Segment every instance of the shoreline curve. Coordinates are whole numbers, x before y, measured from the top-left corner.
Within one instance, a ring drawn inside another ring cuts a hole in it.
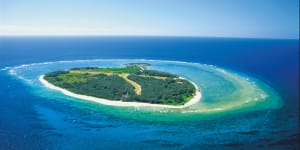
[[[201,99],[202,95],[198,87],[194,82],[190,81],[194,86],[196,90],[195,94],[193,98],[183,105],[176,106],[160,104],[155,104],[139,102],[126,102],[118,100],[112,100],[94,97],[92,96],[83,95],[74,93],[62,88],[56,86],[50,83],[44,79],[44,75],[42,75],[39,77],[39,81],[45,86],[51,89],[59,91],[66,95],[77,98],[94,102],[106,105],[114,106],[131,107],[141,107],[139,106],[146,107],[151,107],[170,108],[174,108],[178,109],[185,108],[189,107],[197,103]]]

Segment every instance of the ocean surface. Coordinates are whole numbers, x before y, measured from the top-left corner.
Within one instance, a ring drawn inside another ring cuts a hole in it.
[[[40,149],[173,149],[294,149],[299,149],[299,40],[269,39],[208,38],[170,37],[0,37],[0,150],[21,149],[29,150]],[[46,88],[38,82],[38,76],[49,71],[81,66],[120,66],[128,62],[147,62],[152,64],[152,68],[178,74],[195,82],[201,89],[203,97],[195,106],[185,110],[152,109],[140,108],[117,108],[80,100],[66,96],[61,93]]]

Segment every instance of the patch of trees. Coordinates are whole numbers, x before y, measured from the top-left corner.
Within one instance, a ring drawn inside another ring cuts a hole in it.
[[[68,71],[55,71],[53,72],[52,72],[45,74],[45,77],[55,77],[62,74],[67,74],[70,72]]]
[[[134,101],[146,102],[156,104],[166,104],[177,105],[181,105],[188,101],[187,97],[192,97],[195,92],[195,88],[191,83],[186,80],[170,78],[168,78],[165,80],[157,79],[155,78],[143,77],[135,75],[131,75],[127,78],[136,82],[141,85],[142,89],[142,95],[138,96],[133,96]]]
[[[72,68],[69,70],[85,70],[98,69],[98,67],[83,67],[79,68]]]
[[[85,78],[87,82],[79,82],[81,83],[75,82],[70,83],[65,80],[64,80],[59,76],[53,77],[45,76],[45,79],[51,83],[55,85],[68,90],[75,93],[85,95],[114,100],[121,100],[128,101],[131,95],[135,95],[134,88],[122,78],[116,75],[109,76],[102,74],[95,75],[85,74],[77,74],[76,76],[78,79]]]
[[[167,77],[172,77],[173,78],[178,77],[178,76],[165,72],[163,72],[155,70],[145,70],[142,72],[138,72],[135,74],[140,75],[145,75],[152,76]]]

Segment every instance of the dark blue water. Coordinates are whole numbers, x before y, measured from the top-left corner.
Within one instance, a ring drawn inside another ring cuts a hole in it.
[[[0,37],[0,68],[25,64],[50,61],[59,61],[63,60],[121,58],[129,59],[133,58],[171,60],[212,64],[220,67],[245,73],[262,80],[270,85],[279,93],[283,100],[283,106],[276,110],[267,110],[236,114],[215,119],[183,123],[145,122],[122,119],[115,116],[114,117],[89,109],[84,110],[75,108],[65,103],[39,97],[32,93],[31,88],[5,71],[0,71],[0,149],[81,149],[85,148],[92,149],[118,149],[122,148],[143,149],[215,149],[223,148],[228,149],[238,148],[245,149],[253,148],[260,149],[297,149],[299,145],[299,49],[299,40],[249,39],[204,38],[154,37]]]

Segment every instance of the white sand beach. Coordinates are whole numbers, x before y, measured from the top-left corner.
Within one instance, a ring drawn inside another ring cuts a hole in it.
[[[190,81],[195,87],[196,88],[196,92],[194,97],[189,101],[183,105],[177,106],[168,105],[158,104],[154,104],[138,102],[126,102],[118,100],[111,100],[100,98],[98,98],[90,96],[73,93],[65,89],[55,86],[44,79],[44,75],[41,75],[39,78],[40,82],[47,87],[61,92],[65,94],[66,95],[77,98],[95,102],[100,103],[106,105],[116,106],[135,107],[143,106],[144,107],[151,107],[170,108],[186,108],[191,106],[197,103],[201,98],[201,93],[197,85],[194,83]]]

